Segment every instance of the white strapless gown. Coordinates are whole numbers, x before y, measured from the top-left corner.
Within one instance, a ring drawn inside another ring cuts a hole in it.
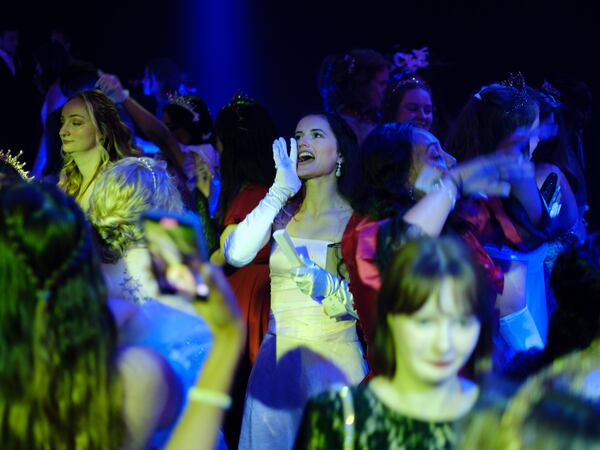
[[[328,317],[323,311],[321,304],[301,292],[290,276],[290,264],[274,242],[270,259],[271,277],[271,306],[269,330],[262,343],[250,376],[247,391],[239,449],[292,449],[305,405],[309,398],[322,392],[339,383],[353,385],[359,383],[365,376],[367,368],[356,332],[356,322],[352,320],[337,321]],[[298,252],[307,256],[322,267],[325,267],[328,241],[292,238]]]

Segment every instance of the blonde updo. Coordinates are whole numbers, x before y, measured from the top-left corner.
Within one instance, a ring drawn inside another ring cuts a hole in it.
[[[171,212],[180,212],[184,209],[181,197],[175,186],[174,180],[166,170],[166,163],[146,157],[127,157],[117,162],[103,172],[95,183],[90,202],[89,218],[102,241],[103,247],[102,255],[105,262],[114,262],[125,255],[128,249],[140,244],[144,238],[143,230],[139,221],[141,215],[148,210],[159,209]]]

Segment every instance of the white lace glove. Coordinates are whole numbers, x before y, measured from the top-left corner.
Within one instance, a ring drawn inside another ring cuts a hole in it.
[[[276,216],[285,204],[301,187],[301,182],[296,173],[297,155],[297,145],[293,138],[290,142],[290,153],[288,157],[286,142],[282,137],[273,142],[273,155],[277,171],[274,183],[267,194],[253,211],[247,215],[245,219],[237,225],[235,229],[226,239],[224,245],[224,255],[227,262],[236,267],[241,267],[247,265],[255,258],[257,253],[265,244],[270,236],[271,226]]]
[[[299,255],[304,265],[300,267],[291,269],[292,278],[303,293],[322,303],[325,312],[328,316],[336,319],[348,315],[358,319],[356,311],[352,308],[353,298],[349,290],[347,282],[328,272],[311,260],[301,255]]]
[[[129,96],[129,90],[124,89],[119,79],[114,75],[104,73],[99,70],[98,73],[99,78],[96,83],[96,86],[108,96],[115,104],[119,104],[125,101]]]

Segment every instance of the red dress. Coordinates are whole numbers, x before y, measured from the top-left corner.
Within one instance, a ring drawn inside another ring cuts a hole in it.
[[[355,212],[348,223],[342,239],[342,256],[348,270],[349,278],[349,287],[354,299],[354,305],[359,317],[358,325],[361,331],[365,357],[368,362],[370,371],[366,379],[370,378],[373,372],[368,345],[369,338],[375,323],[377,308],[377,297],[381,284],[381,277],[375,259],[377,244],[377,232],[382,222],[371,219]]]
[[[253,364],[261,342],[268,326],[270,303],[270,273],[269,268],[270,242],[259,251],[253,262],[239,269],[227,265],[226,270],[229,281],[238,300],[247,328],[247,338],[245,355],[248,357],[250,364]],[[269,188],[259,185],[250,185],[241,190],[232,201],[225,216],[224,226],[240,223],[259,203],[267,194]]]
[[[246,345],[237,369],[231,392],[233,403],[226,415],[224,421],[224,431],[227,443],[229,448],[237,448],[242,419],[244,401],[248,379],[259,348],[268,326],[270,306],[270,274],[269,261],[271,244],[267,243],[259,252],[253,261],[244,267],[238,268],[229,265],[225,266],[225,272],[238,301],[247,329],[247,336]],[[246,186],[233,199],[224,218],[224,226],[239,224],[255,208],[268,192],[268,188],[263,186],[254,184]]]

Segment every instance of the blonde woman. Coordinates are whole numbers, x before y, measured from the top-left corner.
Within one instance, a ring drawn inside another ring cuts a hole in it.
[[[106,283],[110,306],[119,326],[119,337],[122,344],[144,345],[150,347],[166,358],[175,372],[184,394],[193,383],[212,345],[212,337],[208,326],[204,320],[197,317],[191,303],[175,296],[162,296],[151,268],[150,254],[144,238],[144,230],[140,222],[141,215],[148,210],[158,209],[169,212],[183,212],[183,204],[173,178],[167,171],[166,162],[144,157],[126,157],[114,163],[99,175],[90,200],[89,219],[95,228],[100,239],[102,269]],[[175,422],[170,421],[162,426],[152,439],[152,448],[162,448]],[[183,397],[177,405],[178,411],[183,408]]]
[[[74,197],[82,209],[87,212],[93,187],[100,173],[111,163],[124,157],[133,155],[135,151],[133,147],[131,131],[120,119],[117,109],[111,100],[99,90],[89,90],[77,93],[70,97],[63,107],[61,118],[61,127],[59,133],[62,144],[63,158],[64,162],[60,175],[59,186],[68,194]]]

